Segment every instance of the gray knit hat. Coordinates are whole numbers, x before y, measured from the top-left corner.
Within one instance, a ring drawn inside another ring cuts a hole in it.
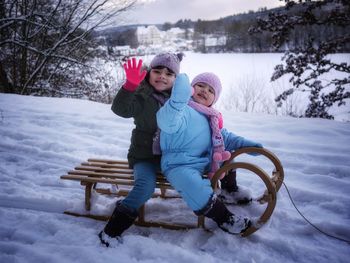
[[[150,67],[153,68],[160,66],[166,67],[173,71],[176,75],[178,75],[180,70],[180,63],[184,55],[183,53],[173,54],[175,53],[162,53],[157,55],[153,58],[153,59],[150,64]]]
[[[191,85],[192,87],[196,84],[201,82],[210,85],[215,91],[215,98],[213,104],[217,101],[220,95],[222,88],[221,82],[217,75],[213,74],[215,73],[207,72],[205,72],[198,75],[192,80]]]

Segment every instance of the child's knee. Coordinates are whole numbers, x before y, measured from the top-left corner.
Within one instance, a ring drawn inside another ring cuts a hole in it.
[[[183,171],[178,170],[168,174],[167,177],[169,181],[172,185],[181,195],[190,208],[195,211],[200,209],[206,204],[213,193],[211,186],[210,181],[202,178],[201,173],[195,170],[191,170]]]

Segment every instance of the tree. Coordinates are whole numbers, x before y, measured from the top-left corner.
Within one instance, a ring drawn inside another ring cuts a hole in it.
[[[73,71],[77,72],[77,67],[87,67],[87,61],[93,53],[94,47],[90,34],[97,28],[103,25],[119,14],[129,9],[136,2],[129,0],[120,1],[104,0],[72,0],[68,1],[58,0],[0,0],[0,91],[24,94],[55,92],[52,90],[70,82],[75,82],[66,75]],[[67,79],[66,83],[59,82],[54,88],[52,79]],[[39,90],[37,89],[46,89],[46,91]]]
[[[162,26],[162,30],[165,31],[166,31],[172,28],[172,24],[169,22],[165,22]]]
[[[277,65],[271,79],[273,81],[287,74],[292,74],[290,81],[294,87],[287,90],[275,98],[277,104],[282,105],[283,101],[297,90],[305,92],[310,92],[309,99],[309,103],[303,117],[317,117],[321,118],[334,119],[334,116],[329,113],[329,109],[335,105],[340,106],[346,103],[346,99],[350,98],[349,86],[350,80],[350,65],[346,62],[336,63],[329,58],[330,54],[341,52],[349,49],[350,37],[350,2],[346,0],[329,0],[317,1],[303,0],[295,1],[285,0],[286,4],[284,8],[269,13],[267,18],[258,20],[256,25],[250,29],[250,33],[257,33],[266,31],[272,32],[273,44],[276,49],[287,44],[294,35],[299,34],[297,38],[301,44],[292,46],[285,53],[282,59],[285,61],[285,65]],[[344,74],[346,76],[333,79],[327,82],[320,77],[332,71],[336,71]],[[321,41],[317,41],[316,34],[324,29],[328,35]],[[304,28],[308,29],[308,36],[305,32]],[[314,34],[309,31],[312,27]],[[301,39],[300,34],[304,34]],[[340,33],[336,32],[337,28]]]

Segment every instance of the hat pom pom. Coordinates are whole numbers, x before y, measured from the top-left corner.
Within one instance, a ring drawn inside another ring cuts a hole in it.
[[[225,151],[223,152],[222,153],[222,160],[225,161],[231,158],[231,153],[229,151]]]
[[[221,153],[217,152],[216,151],[213,155],[213,160],[217,162],[220,161],[221,161]]]
[[[229,159],[231,157],[231,153],[228,151],[224,151],[222,152],[215,152],[213,155],[213,160],[217,162],[221,161],[225,161]]]
[[[180,62],[181,62],[183,58],[185,55],[185,54],[181,52],[182,53],[177,53],[176,55],[178,58]]]

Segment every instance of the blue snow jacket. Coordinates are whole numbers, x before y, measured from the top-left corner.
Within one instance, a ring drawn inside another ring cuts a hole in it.
[[[176,78],[170,99],[164,105],[157,113],[157,122],[158,126],[161,130],[160,137],[160,143],[162,152],[161,169],[166,174],[168,170],[181,166],[188,166],[199,170],[202,174],[210,170],[210,165],[212,158],[213,146],[212,148],[211,130],[208,118],[188,105],[188,102],[191,98],[192,89],[189,81],[187,75],[183,74],[179,74]],[[221,132],[224,139],[225,149],[229,151],[233,151],[245,147],[262,147],[262,144],[247,140],[230,132],[223,128]]]

